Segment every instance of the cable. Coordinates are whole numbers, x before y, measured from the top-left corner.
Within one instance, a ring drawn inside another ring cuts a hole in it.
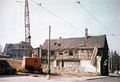
[[[76,0],[77,3],[81,3],[82,2],[83,3],[87,1],[87,0],[82,1],[84,0]]]
[[[114,34],[106,28],[100,21],[101,20],[99,20],[93,15],[83,6],[80,4],[80,1],[77,2],[81,7],[82,8],[95,20],[96,20],[97,24],[98,23],[105,29],[106,29],[109,33]]]
[[[73,28],[74,26],[74,30],[75,28],[78,32],[80,29],[79,29],[75,26],[69,22],[58,16],[46,8],[41,6],[41,3],[39,4],[32,0],[31,1],[37,5],[50,14],[54,16],[59,19],[65,23],[69,25]]]
[[[32,0],[32,2],[36,4],[37,5],[50,14],[63,21],[67,24],[68,24],[73,28],[74,26],[74,29],[79,30],[79,29],[69,22],[58,16],[49,10],[44,7],[41,6],[41,3],[39,4]],[[89,14],[93,19],[94,17],[94,21],[95,19],[97,23],[98,23],[105,29],[110,33],[112,34],[106,34],[108,35],[115,36],[116,34],[114,34],[105,27],[100,21],[101,20],[99,20],[93,15],[83,6],[79,3],[81,2],[79,1],[76,2]],[[85,1],[84,0],[84,2],[85,2]],[[118,35],[119,34],[117,34],[117,35]]]

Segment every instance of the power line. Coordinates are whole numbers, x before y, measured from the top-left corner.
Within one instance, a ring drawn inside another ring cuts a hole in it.
[[[50,14],[54,16],[60,20],[67,24],[78,31],[81,30],[79,29],[75,26],[69,22],[58,16],[57,15],[46,8],[41,6],[41,3],[39,4],[32,0],[32,2],[36,4],[37,5]]]
[[[69,25],[73,28],[77,30],[79,30],[79,29],[69,22],[58,16],[57,15],[46,8],[44,6],[43,8],[40,2],[39,4],[32,0],[32,2],[36,4],[37,5],[50,14],[61,20],[65,23]],[[110,34],[106,34],[110,36],[111,34],[111,36],[115,36],[119,34],[114,34],[110,31],[102,24],[100,20],[99,20],[92,14],[82,5],[81,4],[80,5],[81,1],[77,1],[77,2],[89,15],[98,23],[102,26],[102,28],[106,29]],[[85,2],[84,0],[83,2]]]
[[[77,3],[81,3],[82,2],[82,3],[87,1],[88,0],[83,0],[85,1],[81,0],[80,2],[80,0],[76,0]]]
[[[80,1],[77,2],[81,7],[82,8],[95,20],[96,20],[97,24],[98,23],[105,29],[106,29],[109,33],[114,34],[106,28],[101,22],[100,20],[99,20],[92,14],[82,5],[81,5]]]
[[[82,5],[81,6],[81,1],[76,0],[76,4],[77,2],[89,15],[93,18],[95,18],[93,19],[97,21],[97,23],[98,23],[105,29],[110,33],[112,34],[107,34],[105,35],[114,36],[120,36],[120,34],[114,34],[110,31],[102,24],[100,20],[99,20],[92,14]],[[83,1],[82,3],[86,1],[88,0]]]
[[[120,36],[120,34],[106,34],[109,36]]]

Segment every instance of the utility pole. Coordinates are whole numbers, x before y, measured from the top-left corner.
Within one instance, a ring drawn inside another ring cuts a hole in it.
[[[24,16],[25,30],[25,43],[27,50],[26,56],[31,57],[31,51],[30,47],[31,45],[31,41],[30,28],[30,24],[29,13],[29,9],[28,0],[25,0],[25,7],[24,12]]]
[[[113,61],[112,63],[113,55],[111,58],[111,73],[113,73]]]
[[[50,78],[50,70],[51,72],[50,67],[50,42],[51,30],[51,26],[49,26],[49,33],[48,46],[48,67],[47,72],[48,72],[47,77],[48,81]]]

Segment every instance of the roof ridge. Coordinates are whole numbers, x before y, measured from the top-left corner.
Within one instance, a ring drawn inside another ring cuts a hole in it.
[[[84,38],[86,37],[81,36],[83,37],[75,37],[65,38],[60,39],[62,40],[63,39],[63,40],[68,39],[75,39]],[[87,36],[90,37],[96,37],[107,36],[105,34],[103,35],[91,36]],[[57,39],[50,39],[53,40],[59,40],[59,38]],[[47,38],[46,40],[48,40]]]

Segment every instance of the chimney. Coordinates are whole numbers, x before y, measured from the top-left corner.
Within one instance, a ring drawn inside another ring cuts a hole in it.
[[[42,58],[42,45],[40,45],[38,52],[38,57],[41,58]]]
[[[87,41],[88,35],[88,28],[85,28],[85,38]]]

